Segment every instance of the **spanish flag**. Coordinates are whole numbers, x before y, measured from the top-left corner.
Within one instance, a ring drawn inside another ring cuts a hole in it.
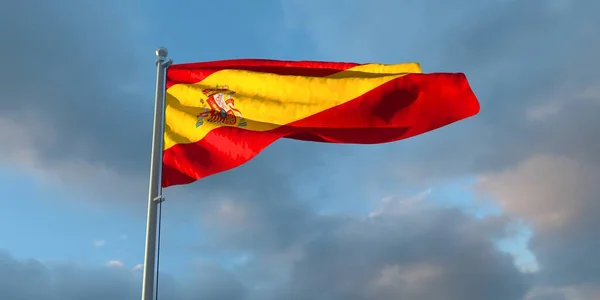
[[[167,71],[166,86],[162,187],[191,183],[202,178],[237,167],[247,162],[272,143],[281,138],[333,143],[360,144],[385,143],[404,139],[430,131],[477,114],[479,110],[479,104],[463,73],[444,73],[422,74],[418,64],[412,63],[390,65],[300,61],[284,61],[247,59],[171,65]]]

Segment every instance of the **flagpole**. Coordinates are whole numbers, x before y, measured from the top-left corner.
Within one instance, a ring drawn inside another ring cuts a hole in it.
[[[158,48],[156,51],[156,85],[153,132],[150,174],[146,233],[145,256],[144,261],[142,295],[142,300],[155,300],[154,289],[156,269],[156,252],[158,213],[158,205],[164,200],[162,196],[161,173],[162,161],[163,143],[164,121],[163,123],[165,84],[165,74],[167,67],[173,62],[167,58],[168,52],[166,48]]]

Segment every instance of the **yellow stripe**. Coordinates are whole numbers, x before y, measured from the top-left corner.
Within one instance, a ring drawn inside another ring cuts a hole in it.
[[[164,146],[165,150],[176,144],[193,143],[201,139],[212,130],[225,125],[205,122],[200,127],[196,127],[198,113],[202,111],[204,106],[200,101],[208,99],[201,90],[226,85],[234,94],[235,107],[241,112],[248,125],[242,128],[249,130],[266,131],[302,119],[351,100],[389,81],[409,73],[421,73],[420,65],[413,63],[392,65],[370,64],[359,66],[325,77],[287,76],[238,70],[222,70],[212,74],[197,84],[175,84],[167,90],[166,100]]]

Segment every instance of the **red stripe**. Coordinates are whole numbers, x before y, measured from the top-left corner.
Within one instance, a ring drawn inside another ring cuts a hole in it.
[[[167,71],[167,80],[166,89],[177,83],[192,84],[197,83],[203,80],[210,75],[220,70],[230,69],[270,73],[281,75],[292,75],[318,77],[325,77],[357,66],[360,64],[352,63],[322,62],[314,61],[287,61],[256,59],[240,59],[236,60],[229,60],[205,62],[198,63],[180,64],[170,66]]]
[[[302,140],[336,143],[373,144],[401,140],[439,128],[479,113],[479,104],[463,74],[437,73],[439,74],[410,74],[391,81],[351,101],[306,118],[266,132],[250,131],[234,127],[220,127],[210,132],[201,140],[195,143],[174,145],[163,153],[163,187],[190,183],[207,176],[234,168],[252,159],[261,151],[279,138],[290,138]]]

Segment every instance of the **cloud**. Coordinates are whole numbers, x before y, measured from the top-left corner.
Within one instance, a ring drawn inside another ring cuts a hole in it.
[[[122,261],[116,260],[109,260],[106,265],[109,267],[113,267],[120,268],[124,267],[124,263]]]
[[[598,9],[598,2],[592,0],[568,1],[558,10],[553,1],[492,1],[480,2],[466,0],[450,4],[443,1],[393,1],[357,2],[347,6],[333,1],[329,6],[317,5],[316,1],[282,0],[290,24],[309,33],[324,54],[334,59],[402,61],[413,60],[421,61],[425,72],[441,71],[466,72],[482,104],[482,111],[478,116],[447,128],[413,139],[408,143],[398,143],[387,147],[379,155],[388,162],[393,161],[402,166],[395,179],[407,182],[501,169],[527,157],[534,151],[547,150],[563,151],[565,147],[589,150],[597,146],[592,137],[598,121],[595,117],[598,107],[594,101],[599,80],[596,70],[600,67],[595,55],[600,51],[600,42],[592,37],[599,33],[599,23],[592,12]],[[531,123],[525,115],[539,116],[541,110],[547,121]],[[555,110],[561,110],[561,117],[549,118]],[[409,25],[398,25],[398,19]]]
[[[599,266],[594,261],[598,245],[592,233],[598,226],[597,175],[599,121],[598,63],[600,24],[596,15],[598,1],[484,1],[373,1],[367,2],[282,0],[288,32],[303,32],[324,59],[362,61],[422,61],[426,70],[466,71],[483,105],[480,116],[401,144],[360,148],[281,141],[244,167],[168,192],[190,211],[197,211],[208,238],[197,248],[200,255],[235,258],[234,270],[225,270],[212,264],[200,265],[199,290],[166,276],[163,291],[177,299],[187,292],[213,299],[226,296],[236,300],[248,295],[258,298],[344,298],[493,299],[510,299],[554,297],[590,299],[597,293]],[[141,103],[152,98],[151,90],[139,90],[152,85],[152,58],[135,55],[151,49],[142,29],[150,13],[136,1],[110,1],[97,5],[8,1],[0,12],[0,34],[11,47],[0,47],[0,56],[9,58],[0,72],[0,138],[2,163],[18,164],[43,179],[83,185],[91,198],[95,188],[111,185],[116,190],[141,191],[122,198],[139,199],[145,196],[152,107]],[[137,298],[139,277],[126,268],[52,268],[40,263],[5,258],[11,283],[0,294],[26,299],[32,283],[39,281],[40,291],[70,299],[79,299],[84,291],[108,299]],[[373,194],[393,194],[409,186],[425,189],[455,177],[481,175],[477,191],[496,200],[507,213],[498,219],[475,220],[456,211],[437,209],[418,201],[379,205],[373,216],[319,215],[315,202],[341,203],[340,207],[379,198]],[[534,229],[529,246],[541,266],[538,273],[524,275],[514,267],[512,258],[496,250],[490,238],[499,238],[509,218],[521,218]],[[17,281],[24,277],[36,279],[26,282]],[[307,179],[318,174],[318,182]]]
[[[568,153],[574,151],[581,152],[599,148],[592,137],[597,131],[598,120],[595,116],[600,108],[590,99],[598,99],[598,94],[589,93],[597,87],[600,79],[595,71],[600,65],[594,58],[600,47],[600,42],[588,37],[598,34],[599,22],[589,14],[599,5],[594,1],[571,1],[567,8],[558,11],[547,1],[514,1],[490,4],[485,14],[476,15],[466,24],[474,24],[470,29],[465,24],[447,35],[448,42],[443,55],[445,65],[468,72],[482,103],[482,113],[465,126],[466,131],[455,133],[467,136],[465,143],[443,147],[444,139],[435,140],[435,136],[424,137],[432,150],[422,152],[419,159],[431,159],[429,173],[468,171],[484,172],[493,170],[498,171],[540,152],[561,155],[588,155],[592,153]],[[452,148],[443,161],[435,158],[434,151],[437,147]],[[538,122],[530,122],[533,117]]]
[[[394,210],[372,217],[341,218],[317,234],[306,246],[304,256],[294,263],[286,296],[296,299],[321,297],[328,299],[520,299],[530,286],[528,276],[519,272],[508,255],[498,251],[491,241],[492,237],[501,235],[506,224],[500,220],[477,221],[453,209],[421,208],[399,214]],[[401,200],[395,202],[400,207],[404,206]]]
[[[0,256],[0,292],[5,299],[21,299],[25,300],[42,299],[105,299],[126,300],[135,299],[139,292],[138,287],[140,278],[123,268],[89,267],[84,267],[67,263],[58,265],[45,263],[35,260],[17,260],[3,252]]]
[[[347,216],[309,214],[322,226],[309,226],[299,229],[290,247],[254,247],[251,255],[229,269],[222,268],[218,259],[208,259],[198,263],[190,263],[190,277],[183,279],[161,274],[160,295],[174,299],[189,299],[202,296],[207,299],[374,299],[480,299],[521,299],[529,289],[529,275],[521,273],[514,265],[511,257],[494,246],[493,239],[503,237],[508,220],[496,217],[480,221],[453,209],[431,207],[422,202],[412,203],[413,208],[407,212],[391,208],[404,206],[413,199],[386,200],[376,209],[380,214]],[[32,278],[44,277],[42,282],[36,281],[48,297],[61,297],[66,300],[84,296],[89,299],[111,296],[111,299],[133,299],[138,296],[141,279],[138,265],[131,270],[118,260],[109,261],[105,267],[84,267],[65,263],[55,264],[19,260],[6,255],[0,257],[0,283],[6,275],[13,279],[11,287],[0,286],[0,294],[13,296],[17,299],[29,299],[27,286]],[[259,237],[267,226],[249,229],[248,234]],[[295,228],[302,224],[302,219],[289,218],[289,228]],[[223,251],[233,250],[241,245],[235,243],[220,245]],[[254,209],[273,211],[265,205]],[[27,276],[18,277],[13,274],[22,274],[29,269]]]
[[[573,1],[560,9],[532,0],[531,6],[520,2],[519,8],[510,6],[493,21],[478,26],[480,32],[460,42],[484,40],[482,35],[493,36],[496,44],[481,44],[465,52],[465,60],[472,54],[478,57],[477,63],[502,61],[507,71],[494,77],[498,87],[482,94],[490,99],[485,120],[482,116],[478,125],[487,132],[488,139],[475,141],[468,146],[484,152],[487,163],[474,165],[484,179],[476,186],[483,195],[496,200],[508,214],[525,220],[534,230],[529,246],[541,268],[537,279],[554,294],[567,299],[593,299],[593,292],[600,284],[600,267],[593,258],[600,245],[592,236],[600,217],[598,198],[600,147],[595,137],[599,134],[600,123],[597,116],[600,112],[598,87],[600,83],[596,70],[600,65],[595,58],[600,46],[598,41],[588,37],[599,33],[600,21],[590,16],[590,10],[598,10],[598,3],[591,1]],[[477,154],[466,147],[461,150],[466,157]],[[511,46],[511,50],[498,46],[498,41]],[[509,73],[518,74],[505,80],[498,80]],[[495,27],[491,25],[501,22],[506,25]],[[518,31],[529,23],[527,31]],[[547,28],[553,28],[548,34],[542,34]]]
[[[600,134],[600,123],[597,116],[600,112],[598,87],[600,78],[595,70],[600,66],[596,58],[600,43],[589,36],[599,34],[600,22],[589,13],[599,8],[596,1],[572,1],[558,9],[550,4],[537,1],[508,3],[494,15],[483,15],[475,30],[466,31],[456,42],[463,45],[461,55],[450,53],[446,56],[450,61],[462,63],[486,85],[479,94],[484,103],[481,117],[472,125],[473,141],[459,148],[460,156],[453,156],[455,170],[473,170],[480,173],[482,180],[477,187],[483,196],[490,197],[500,204],[509,215],[523,219],[533,228],[533,234],[529,246],[541,266],[537,279],[555,299],[592,299],[599,282],[600,267],[593,258],[600,244],[592,236],[600,218],[598,199],[600,145],[594,137]],[[470,164],[464,164],[467,159],[473,160]]]
[[[151,135],[154,71],[152,51],[156,44],[151,19],[156,11],[136,0],[117,1],[113,0],[97,3],[59,1],[50,5],[43,1],[35,1],[40,5],[9,0],[0,14],[0,35],[12,46],[0,48],[0,56],[10,58],[0,72],[0,143],[4,145],[0,151],[0,164],[14,164],[29,172],[38,179],[61,185],[85,199],[102,198],[97,202],[127,204],[146,197]],[[280,176],[292,174],[301,167],[316,164],[321,159],[314,146],[278,143],[269,154],[270,158],[262,158],[224,176],[218,176],[196,185],[186,198],[196,199],[197,190],[216,194],[220,191],[230,189],[233,181],[239,190],[252,188],[249,183],[260,180],[251,175],[276,169]],[[165,29],[174,43],[188,43],[190,38],[171,35],[172,31]],[[174,195],[186,194],[191,188],[185,188],[174,189]],[[109,197],[105,196],[108,185],[114,193]]]
[[[2,92],[0,103],[0,141],[7,146],[2,149],[2,163],[15,163],[44,173],[49,177],[59,177],[65,181],[90,184],[79,179],[83,173],[88,180],[98,176],[102,183],[113,183],[145,168],[140,157],[147,156],[146,145],[150,137],[152,105],[138,105],[146,98],[151,98],[151,91],[141,91],[130,86],[152,81],[152,63],[144,67],[142,58],[135,53],[146,47],[142,27],[145,9],[136,1],[106,1],[101,4],[82,2],[74,3],[59,1],[51,5],[44,1],[24,2],[11,0],[2,4],[4,8],[0,14],[0,35],[3,39],[0,55],[6,58],[4,66],[0,72],[0,88]],[[118,176],[111,178],[107,173]]]
[[[595,167],[585,166],[573,158],[542,155],[530,157],[523,161],[514,168],[482,177],[478,185],[481,190],[494,195],[497,203],[508,213],[515,214],[527,219],[536,229],[541,230],[559,228],[577,220],[586,211],[588,202],[596,197],[595,185],[599,174]],[[566,201],[566,199],[574,199],[578,201]]]
[[[514,258],[498,249],[493,241],[507,236],[506,227],[511,221],[500,216],[479,220],[452,209],[440,208],[432,205],[425,192],[414,197],[385,199],[371,211],[356,215],[319,214],[306,208],[293,198],[279,199],[277,204],[258,198],[251,202],[245,198],[225,199],[205,208],[205,214],[200,219],[219,224],[208,228],[207,232],[216,237],[198,250],[206,257],[223,257],[211,251],[217,250],[226,257],[235,257],[247,250],[249,254],[231,267],[233,271],[249,290],[254,299],[308,298],[333,299],[438,299],[442,297],[446,299],[521,299],[529,289],[531,281],[530,275],[520,272],[513,262]],[[285,213],[293,206],[303,213],[297,216]],[[287,232],[288,236],[278,233]]]
[[[543,282],[561,287],[568,287],[585,283],[600,286],[600,265],[592,259],[600,245],[594,237],[594,229],[599,225],[600,207],[598,203],[599,185],[598,163],[566,157],[548,156],[534,156],[521,162],[515,167],[499,173],[490,174],[478,184],[478,188],[485,195],[494,197],[504,208],[506,212],[524,219],[531,225],[535,232],[529,246],[535,254],[542,271],[540,275]]]
[[[291,25],[304,30],[315,40],[324,55],[335,57],[338,53],[367,60],[382,59],[393,61],[421,60],[426,71],[448,70],[466,72],[482,104],[481,115],[456,125],[413,139],[411,143],[391,145],[375,155],[393,170],[386,169],[375,163],[368,173],[376,177],[380,186],[388,185],[429,187],[456,176],[480,175],[483,180],[475,187],[485,196],[494,200],[504,208],[508,216],[523,219],[534,231],[529,246],[540,265],[540,272],[534,276],[540,286],[552,292],[537,294],[537,298],[592,299],[588,296],[598,285],[599,266],[593,262],[599,245],[592,236],[600,216],[598,205],[598,174],[600,122],[598,59],[600,44],[594,37],[600,33],[600,21],[592,14],[600,8],[598,1],[494,1],[490,2],[462,1],[460,12],[439,1],[405,2],[380,1],[342,6],[318,6],[309,1],[282,0]],[[402,20],[415,26],[398,26],[398,20]],[[339,18],[330,18],[334,11]],[[375,10],[377,18],[369,16]]]
[[[525,300],[578,300],[597,299],[600,295],[600,290],[597,286],[586,284],[574,286],[564,288],[542,287],[534,289],[526,296]]]
[[[94,248],[95,247],[99,247],[97,248],[105,246],[107,243],[107,241],[102,239],[97,239],[93,241]]]
[[[98,299],[132,300],[141,298],[141,273],[137,270],[131,270],[123,268],[124,264],[118,260],[111,261],[105,266],[98,267],[84,266],[66,262],[58,263],[50,263],[33,260],[18,260],[4,252],[0,252],[0,293],[7,299],[21,299],[25,300],[44,299],[62,299],[66,300],[87,299],[93,300]],[[213,266],[199,266],[195,271],[199,275],[195,278],[188,280],[178,280],[162,272],[158,296],[176,300],[201,299],[242,299],[240,292],[244,291],[237,282],[227,272]]]

